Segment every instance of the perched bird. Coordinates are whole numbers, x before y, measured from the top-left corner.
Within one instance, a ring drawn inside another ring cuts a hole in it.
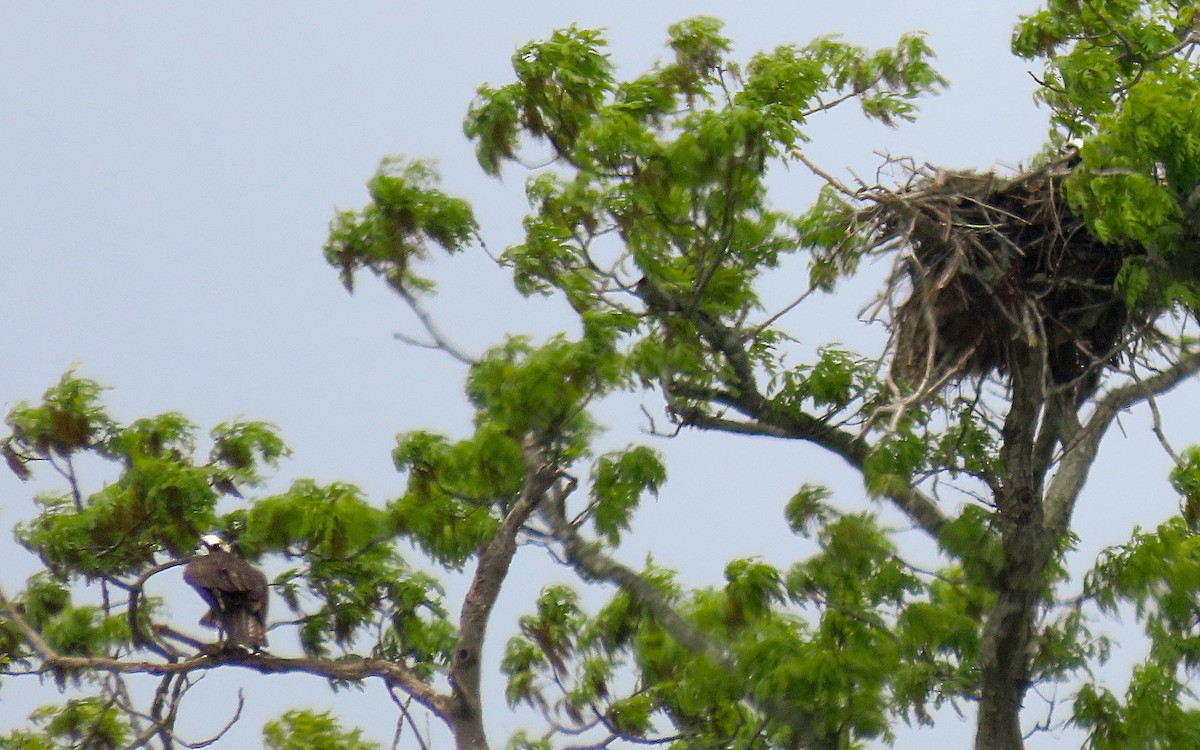
[[[1065,161],[1067,167],[1072,169],[1080,164],[1082,160],[1081,152],[1083,144],[1083,140],[1079,138],[1072,138],[1061,145],[1058,150],[1058,158]]]
[[[200,553],[184,567],[183,579],[196,590],[211,608],[199,621],[201,625],[217,629],[225,643],[256,651],[267,647],[266,620],[268,601],[268,584],[266,576],[235,553],[227,542],[216,534],[206,534],[201,538],[202,546]]]

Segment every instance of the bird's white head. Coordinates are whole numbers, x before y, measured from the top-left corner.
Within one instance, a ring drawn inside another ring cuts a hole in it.
[[[219,535],[212,533],[201,535],[202,551],[222,550],[229,551],[231,546]]]
[[[1083,144],[1083,140],[1079,138],[1072,138],[1061,145],[1058,150],[1058,156],[1061,158],[1079,158]]]

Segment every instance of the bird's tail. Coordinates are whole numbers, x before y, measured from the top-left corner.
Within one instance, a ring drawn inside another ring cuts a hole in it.
[[[265,649],[268,644],[264,624],[250,612],[238,611],[230,619],[230,631],[227,636],[231,642],[253,649]]]

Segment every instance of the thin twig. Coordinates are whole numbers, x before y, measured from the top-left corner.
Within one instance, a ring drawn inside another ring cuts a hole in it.
[[[239,687],[237,695],[237,704],[234,714],[219,732],[208,739],[194,743],[184,743],[187,747],[196,749],[211,746],[221,739],[237,722],[240,718],[245,703],[243,691]]]
[[[432,338],[432,343],[422,342],[400,333],[395,333],[394,337],[398,340],[417,346],[442,350],[463,364],[472,365],[476,363],[477,359],[465,353],[446,338],[429,314],[418,301],[409,290],[400,285],[396,285],[392,287],[401,298],[410,308],[421,323],[427,334]]]
[[[392,700],[398,707],[401,713],[401,719],[397,724],[392,746],[393,750],[397,749],[402,735],[403,722],[407,722],[412,729],[415,738],[421,750],[428,750],[428,746],[415,722],[410,709],[412,697],[408,695],[402,702],[392,686],[387,686],[388,693]]]
[[[811,171],[816,175],[820,177],[828,184],[839,192],[852,199],[857,199],[862,196],[862,192],[853,190],[827,172],[822,169],[809,159],[798,149],[793,149],[790,153],[791,156],[801,162]]]

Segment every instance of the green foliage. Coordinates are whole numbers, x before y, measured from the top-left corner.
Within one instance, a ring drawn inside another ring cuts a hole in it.
[[[302,646],[312,655],[327,654],[331,645],[347,648],[368,632],[374,636],[373,651],[380,656],[404,660],[417,675],[430,676],[448,663],[456,631],[447,619],[439,583],[429,575],[409,570],[393,546],[400,529],[396,513],[370,506],[354,486],[337,483],[323,487],[309,480],[297,480],[286,493],[262,498],[221,518],[215,513],[219,496],[261,483],[264,467],[272,467],[289,451],[271,426],[260,422],[228,422],[214,427],[208,463],[196,462],[196,427],[174,413],[136,420],[125,427],[108,415],[98,401],[99,387],[89,381],[76,381],[69,373],[40,406],[20,405],[10,416],[13,433],[8,442],[18,454],[55,462],[70,484],[67,494],[41,497],[42,514],[17,529],[20,541],[41,556],[55,576],[41,575],[32,579],[22,602],[28,620],[59,654],[97,657],[131,641],[127,612],[72,604],[67,583],[78,578],[111,580],[140,573],[159,561],[190,554],[201,532],[224,527],[252,557],[276,552],[303,562],[277,576],[274,587],[299,617]],[[117,480],[98,492],[86,495],[70,461],[72,455],[91,451],[118,466]],[[155,603],[142,599],[139,614],[144,619]],[[54,425],[73,425],[67,438]]]
[[[253,485],[261,479],[260,466],[272,466],[288,451],[269,424],[257,422],[224,423],[213,430],[214,448],[207,464],[196,461],[196,427],[179,414],[169,413],[121,424],[108,414],[100,400],[101,386],[68,372],[37,406],[22,402],[9,413],[7,421],[13,433],[4,442],[28,474],[31,461],[46,461],[68,479],[67,492],[39,496],[40,514],[17,529],[18,540],[41,557],[49,569],[63,575],[87,578],[132,573],[150,565],[161,552],[177,557],[192,551],[200,534],[216,526],[215,506],[222,494],[238,494],[237,484]],[[75,456],[93,454],[117,466],[117,480],[95,493],[86,495],[74,471]]]
[[[567,151],[578,138],[593,109],[610,90],[613,82],[610,62],[601,49],[606,45],[599,32],[572,27],[556,31],[548,40],[523,46],[511,59],[519,82],[496,89],[486,86],[481,87],[464,123],[464,133],[476,143],[480,166],[491,175],[499,174],[501,161],[515,158],[518,126],[533,137],[551,140],[557,150]]]
[[[439,175],[430,161],[393,159],[385,159],[368,185],[372,202],[360,211],[340,211],[330,224],[330,235],[324,249],[326,261],[338,270],[343,286],[352,291],[356,272],[365,268],[398,291],[430,290],[433,283],[411,272],[412,261],[428,257],[430,243],[449,253],[461,252],[474,236],[477,225],[469,204],[462,199],[450,197],[438,188]]]
[[[99,655],[113,645],[127,643],[129,639],[127,620],[121,616],[113,616],[105,617],[99,607],[71,607],[49,622],[44,625],[43,635],[58,653],[69,655]]]
[[[1085,591],[1104,611],[1113,612],[1122,604],[1131,604],[1150,641],[1149,653],[1134,667],[1123,701],[1102,684],[1086,683],[1076,698],[1073,721],[1088,730],[1092,748],[1138,747],[1184,747],[1200,740],[1200,712],[1188,707],[1190,674],[1200,665],[1200,640],[1194,635],[1197,622],[1196,591],[1200,590],[1200,539],[1192,534],[1183,518],[1172,518],[1150,532],[1136,531],[1129,543],[1106,550],[1086,579]]]
[[[799,244],[811,251],[812,257],[810,263],[809,282],[811,287],[831,292],[838,281],[853,274],[869,246],[868,237],[856,230],[856,207],[829,185],[823,185],[811,207],[793,220]]]
[[[256,486],[264,479],[258,470],[260,466],[276,468],[279,459],[290,455],[290,451],[277,434],[273,426],[262,422],[219,423],[210,433],[213,443],[210,459],[211,464],[225,468],[225,474],[222,478],[233,484]]]
[[[49,706],[36,710],[29,719],[41,728],[37,730],[16,730],[5,736],[0,736],[0,747],[4,750],[116,750],[127,747],[132,737],[128,721],[118,707],[108,700],[98,697],[68,700],[63,706]]]
[[[666,717],[684,732],[681,746],[730,746],[771,737],[786,745],[787,728],[775,722],[789,711],[804,711],[819,736],[846,736],[864,740],[889,736],[892,715],[911,710],[928,721],[926,706],[973,694],[973,663],[985,601],[958,585],[937,581],[928,590],[898,558],[890,542],[869,516],[850,515],[834,518],[820,528],[820,552],[783,573],[759,560],[738,560],[728,564],[724,589],[680,593],[660,571],[647,571],[690,622],[736,656],[732,673],[684,649],[622,591],[592,617],[580,610],[577,595],[561,586],[544,590],[535,614],[521,618],[522,635],[509,642],[504,661],[510,703],[524,702],[579,724],[591,705],[619,734],[650,739],[656,720]],[[635,665],[640,679],[637,690],[626,691],[614,676],[624,664]],[[786,612],[789,601],[813,606],[814,622],[809,622]],[[774,710],[760,716],[737,696],[746,696]],[[821,503],[822,492],[814,488],[805,494],[804,504]],[[551,700],[556,685],[563,685],[560,699]],[[752,741],[748,726],[763,733]]]
[[[310,655],[326,655],[330,643],[346,648],[366,633],[376,634],[375,651],[381,655],[408,661],[415,672],[426,676],[447,664],[453,643],[453,628],[446,619],[440,584],[427,574],[409,570],[393,546],[397,530],[395,513],[370,506],[355,487],[340,482],[323,487],[310,480],[299,480],[285,493],[260,499],[245,511],[242,544],[249,550],[278,550],[303,564],[279,575],[275,588],[302,620],[301,645]],[[308,600],[316,600],[318,609],[305,606]]]
[[[1170,481],[1174,489],[1181,495],[1183,516],[1189,528],[1194,532],[1200,529],[1200,447],[1192,446],[1183,452],[1170,475]]]
[[[532,685],[528,683],[530,667],[548,665],[555,676],[566,673],[566,658],[574,651],[576,638],[583,620],[576,593],[564,586],[553,586],[543,590],[538,600],[536,615],[523,617],[518,621],[522,638],[510,641],[509,648],[501,667],[506,673],[518,675],[516,682],[509,681],[509,704],[532,699]]]
[[[779,408],[787,410],[797,410],[812,405],[821,413],[832,414],[844,409],[854,401],[868,397],[877,387],[874,377],[876,363],[833,345],[821,347],[814,362],[785,370],[780,374],[778,391],[774,401]]]
[[[947,393],[931,397],[921,405],[906,409],[873,446],[864,461],[863,476],[866,488],[873,497],[886,497],[930,476],[941,476],[951,479],[968,477],[990,481],[999,473],[998,452],[1002,440],[999,432],[980,406],[978,396]],[[855,396],[868,404],[887,403],[876,382],[865,378],[854,390]]]
[[[686,741],[701,746],[720,744],[744,730],[745,710],[737,705],[737,680],[706,660],[689,655],[621,592],[592,619],[579,608],[575,593],[559,585],[543,591],[535,614],[521,619],[521,635],[508,642],[503,668],[509,679],[507,695],[511,703],[524,702],[577,725],[585,724],[593,709],[603,715],[608,726],[629,737],[653,737],[654,718],[665,716],[689,728]],[[754,562],[732,566],[729,593],[718,598],[710,592],[697,592],[694,603],[683,610],[701,626],[730,619],[725,601],[736,601],[747,618],[760,612],[765,598],[779,597],[778,577]],[[648,570],[645,578],[674,600],[678,594],[668,574],[660,570]],[[627,693],[620,678],[621,665],[637,665],[642,687]],[[556,685],[562,685],[562,695],[556,702],[549,699]]]
[[[659,488],[666,480],[665,469],[657,452],[643,446],[636,446],[623,451],[602,456],[596,461],[593,471],[591,491],[592,503],[592,518],[596,531],[612,545],[619,543],[620,532],[629,528],[630,516],[635,509],[643,493],[648,491],[656,495]]]
[[[1081,689],[1074,702],[1074,722],[1091,731],[1087,747],[1096,750],[1115,750],[1132,747],[1165,748],[1189,747],[1200,741],[1200,711],[1184,708],[1187,691],[1175,675],[1155,664],[1144,664],[1136,667],[1126,694],[1126,703],[1122,704],[1107,688],[1088,684]]]
[[[1052,107],[1052,124],[1074,133],[1088,133],[1098,118],[1120,109],[1127,93],[1148,76],[1185,74],[1190,68],[1189,62],[1169,52],[1192,27],[1196,11],[1194,4],[1169,0],[1123,0],[1103,3],[1051,0],[1044,9],[1023,18],[1013,33],[1013,53],[1027,59],[1043,58],[1047,64],[1046,76],[1037,96]]]
[[[10,442],[16,449],[30,452],[34,457],[47,458],[51,456],[66,457],[77,451],[91,447],[104,438],[112,423],[99,401],[103,388],[93,381],[74,377],[73,371],[67,371],[58,383],[44,392],[41,405],[34,406],[22,401],[10,411],[6,421],[12,431]]]
[[[913,483],[918,470],[925,467],[930,447],[920,434],[907,425],[878,441],[864,463],[863,476],[866,489],[872,496],[880,497],[902,491]]]
[[[727,612],[726,620],[730,627],[739,627],[763,617],[772,607],[785,599],[782,578],[777,570],[761,561],[743,560],[735,560],[726,567],[725,574],[727,584],[725,589]]]
[[[510,750],[552,750],[553,745],[549,739],[533,739],[525,730],[518,730],[509,740],[506,746]]]
[[[831,495],[827,488],[812,484],[804,484],[790,500],[785,508],[785,517],[792,532],[809,537],[813,530],[823,528],[833,513],[827,502]]]
[[[507,503],[518,489],[523,467],[519,443],[497,425],[485,424],[480,427],[475,438],[452,445],[443,437],[424,432],[415,432],[399,436],[393,457],[397,470],[408,471],[408,486],[405,494],[389,503],[388,510],[396,527],[430,555],[444,565],[459,566],[493,534],[499,523],[493,503]]]
[[[294,548],[298,555],[316,555],[332,559],[352,557],[366,551],[391,532],[387,513],[370,506],[356,487],[341,482],[322,487],[311,480],[297,480],[286,493],[257,500],[245,513],[246,530],[241,542],[249,550]]]
[[[950,554],[964,566],[964,571],[972,582],[981,585],[986,585],[998,574],[1002,563],[1002,551],[993,529],[995,517],[989,510],[969,504],[955,519],[951,520],[938,539],[944,551]]]
[[[482,432],[488,424],[500,427],[517,446],[528,436],[553,449],[562,463],[569,464],[587,453],[587,443],[597,430],[585,408],[588,401],[611,391],[625,381],[622,363],[614,347],[621,328],[606,316],[585,315],[583,336],[576,342],[557,335],[541,347],[534,347],[523,337],[511,337],[505,344],[491,349],[472,369],[467,381],[467,395],[476,409],[476,428]]]
[[[620,333],[638,336],[630,345],[629,369],[641,382],[653,382],[665,373],[676,373],[707,387],[726,367],[705,355],[702,332],[672,311],[691,308],[718,318],[742,316],[759,303],[752,282],[798,248],[841,236],[822,215],[802,224],[766,205],[765,177],[773,160],[791,159],[806,120],[838,101],[857,98],[868,116],[888,122],[912,117],[912,100],[939,87],[943,82],[928,64],[930,53],[920,36],[905,36],[894,49],[870,52],[827,37],[803,47],[789,45],[754,57],[745,67],[730,58],[730,44],[717,20],[700,17],[672,26],[667,42],[675,58],[626,83],[615,82],[601,36],[572,27],[523,48],[514,58],[515,81],[502,87],[482,86],[463,126],[475,143],[483,170],[496,175],[504,162],[516,160],[522,134],[544,142],[573,173],[546,172],[532,176],[527,187],[532,211],[525,221],[526,241],[508,249],[503,259],[513,266],[517,288],[526,293],[558,291],[585,317],[607,307],[598,301],[643,279],[638,291],[650,315],[635,332],[637,321],[618,308]],[[772,361],[771,334],[762,333],[753,360],[765,366]],[[613,263],[605,250],[614,234],[621,240],[621,254]]]
[[[1076,171],[1066,187],[1072,207],[1084,215],[1090,229],[1100,241],[1119,245],[1133,243],[1147,250],[1148,263],[1135,256],[1128,261],[1119,281],[1131,305],[1151,307],[1181,305],[1194,310],[1200,278],[1192,248],[1196,232],[1184,232],[1185,220],[1192,212],[1187,201],[1200,184],[1200,94],[1195,85],[1199,68],[1189,54],[1178,54],[1188,48],[1196,19],[1195,3],[1160,0],[1076,3],[1057,0],[1040,12],[1024,18],[1013,35],[1013,49],[1020,57],[1045,59],[1044,83],[1037,95],[1050,106],[1057,138],[1087,136],[1082,152],[1084,168]]]
[[[99,385],[68,372],[36,405],[18,403],[0,450],[22,480],[44,461],[67,480],[65,489],[39,497],[39,515],[18,528],[18,539],[47,565],[15,602],[28,623],[63,656],[110,656],[143,647],[152,601],[140,600],[142,622],[120,606],[75,603],[76,583],[99,580],[128,592],[158,564],[189,554],[202,531],[224,527],[251,558],[287,562],[272,586],[292,611],[305,654],[354,660],[359,649],[458,701],[475,687],[457,683],[476,643],[461,644],[438,581],[406,556],[455,572],[506,547],[492,544],[501,528],[566,552],[578,574],[624,584],[594,613],[570,585],[546,586],[505,647],[502,663],[508,703],[529,705],[566,732],[602,728],[632,741],[686,747],[858,747],[892,740],[896,720],[924,724],[945,703],[980,700],[993,612],[1017,561],[1011,543],[1024,520],[985,492],[1026,484],[1042,495],[1051,465],[1067,474],[1070,446],[1048,394],[1034,406],[1044,436],[1022,454],[1047,465],[1014,479],[1000,447],[1016,427],[992,406],[1014,395],[963,379],[902,404],[879,359],[826,343],[807,361],[785,364],[795,342],[759,296],[769,273],[807,262],[807,280],[786,279],[798,302],[854,276],[878,239],[857,223],[862,195],[830,184],[798,215],[771,204],[768,177],[805,160],[809,123],[843,102],[855,103],[865,117],[891,127],[915,117],[917,99],[943,87],[922,35],[903,35],[894,47],[871,51],[828,36],[737,60],[718,20],[698,16],[668,29],[669,59],[626,81],[617,80],[603,33],[572,26],[517,51],[510,84],[480,87],[463,123],[484,172],[497,176],[528,147],[549,152],[551,166],[529,176],[523,238],[501,256],[521,294],[559,295],[578,316],[578,329],[543,341],[512,335],[472,364],[464,386],[475,420],[461,440],[424,430],[401,433],[391,454],[405,491],[381,506],[350,484],[297,480],[286,490],[219,513],[222,500],[260,485],[288,450],[271,425],[260,422],[221,423],[211,431],[208,458],[197,458],[197,427],[175,412],[122,423],[104,411]],[[1129,256],[1115,284],[1148,321],[1164,309],[1199,309],[1200,109],[1196,65],[1181,54],[1197,19],[1193,2],[1053,0],[1015,30],[1013,51],[1046,62],[1040,98],[1051,108],[1052,144],[1083,135],[1082,165],[1066,179],[1066,198],[1096,239]],[[599,454],[592,404],[621,390],[660,390],[673,425],[778,436],[817,443],[861,472],[867,496],[892,501],[935,539],[941,558],[930,571],[906,563],[874,513],[839,511],[823,486],[803,484],[786,505],[783,518],[803,542],[781,568],[755,558],[730,561],[718,586],[689,589],[650,563],[632,587],[627,572],[583,570],[578,550],[604,553],[622,543],[643,496],[667,480],[663,459],[644,445]],[[1089,605],[1109,614],[1131,605],[1151,642],[1123,697],[1089,681],[1077,692],[1073,718],[1095,748],[1200,746],[1200,713],[1186,706],[1189,674],[1200,665],[1196,592],[1200,590],[1200,451],[1191,449],[1171,474],[1185,513],[1103,556],[1078,599],[1060,604],[1047,592],[1064,582],[1070,532],[1040,528],[1023,552],[1050,550],[1032,585],[1040,586],[1027,644],[1028,682],[1066,683],[1108,659],[1110,643],[1091,631]],[[392,158],[370,179],[368,205],[334,216],[324,254],[349,291],[365,269],[408,300],[434,286],[417,267],[434,251],[461,252],[478,231],[469,203],[444,193],[431,162]],[[0,737],[0,748],[124,747],[130,731],[111,703],[87,699],[34,715],[41,728]],[[327,714],[293,710],[264,728],[264,743],[275,750],[376,748]],[[90,494],[74,468],[79,457],[105,460],[114,479]],[[30,660],[10,622],[0,621],[0,667]],[[549,470],[557,483],[527,517],[512,515],[517,503]],[[940,501],[943,480],[983,496],[957,512]],[[509,747],[547,749],[551,741],[518,731]],[[560,533],[549,510],[561,512],[580,539],[551,538]],[[464,604],[464,624],[483,606],[481,584]],[[449,721],[480,709],[454,702]],[[489,585],[507,569],[480,571]]]
[[[270,750],[378,750],[381,746],[376,742],[362,739],[360,729],[343,730],[329,712],[318,713],[310,710],[290,710],[275,720],[268,722],[263,729],[264,747]]]
[[[127,644],[130,639],[128,620],[124,615],[106,615],[102,608],[94,606],[76,606],[72,604],[70,594],[66,588],[46,574],[38,574],[29,580],[23,601],[26,618],[42,635],[58,654],[80,656],[100,656],[111,650],[114,646]]]

